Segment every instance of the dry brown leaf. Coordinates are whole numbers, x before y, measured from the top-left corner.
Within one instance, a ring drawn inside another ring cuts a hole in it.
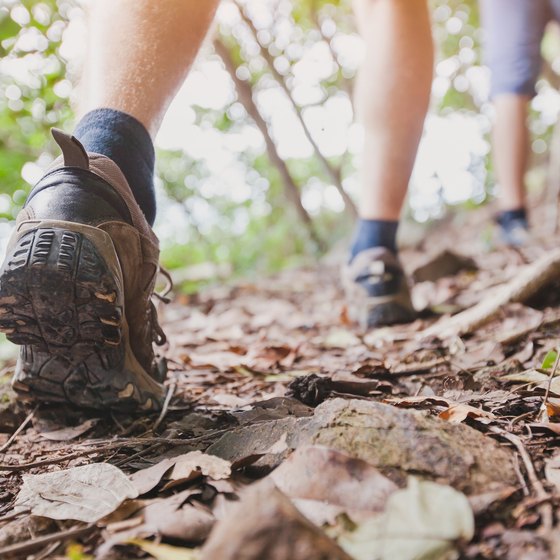
[[[488,364],[490,362],[497,364],[503,361],[505,356],[504,355],[501,344],[499,342],[488,340],[490,341],[485,341],[472,347],[468,346],[464,353],[452,356],[452,363],[464,370],[468,370]]]
[[[182,504],[197,491],[190,489],[165,499],[155,500],[146,506],[142,513],[144,520],[144,525],[139,528],[139,534],[148,529],[155,534],[165,537],[179,539],[187,542],[202,543],[209,534],[215,522],[214,516],[205,508],[197,508],[190,504]]]
[[[362,510],[374,512],[382,511],[389,496],[398,489],[396,485],[368,463],[336,450],[321,446],[301,446],[288,459],[269,475],[281,491],[292,498],[307,500],[314,500],[341,507],[347,510]]]
[[[320,341],[321,346],[325,348],[336,348],[345,349],[362,344],[361,340],[350,330],[342,329],[332,329],[327,335],[327,336]]]
[[[199,451],[195,451],[179,456],[175,461],[175,465],[171,473],[170,478],[175,481],[179,480],[186,481],[202,476],[207,476],[214,480],[226,479],[231,476],[231,463],[216,456],[206,454]]]
[[[556,417],[560,417],[560,398],[549,397],[546,402],[546,410],[548,418]]]
[[[38,433],[40,437],[51,441],[66,441],[71,440],[82,435],[88,431],[98,423],[100,419],[89,419],[76,426],[63,428],[51,431]]]
[[[145,494],[155,488],[170,469],[173,469],[169,477],[172,482],[166,485],[165,489],[175,486],[180,482],[181,483],[203,476],[209,476],[210,478],[218,480],[228,478],[231,474],[231,463],[217,457],[211,455],[207,455],[199,451],[194,451],[176,457],[163,459],[162,461],[148,468],[140,470],[130,476],[130,480],[137,490],[140,495]]]
[[[496,419],[495,415],[487,411],[464,404],[455,404],[440,413],[439,417],[452,423],[461,423],[469,417],[483,424],[487,424]]]
[[[146,494],[158,485],[165,473],[175,465],[176,458],[167,458],[150,467],[138,471],[130,476],[130,480],[137,490],[139,495]]]
[[[514,382],[524,383],[539,384],[544,382],[548,382],[549,375],[541,372],[534,369],[530,369],[523,372],[516,373],[505,375],[500,377],[500,379],[509,381]]]
[[[54,472],[36,475],[23,476],[23,485],[16,502],[16,509],[30,509],[33,515],[39,515],[53,519],[95,522],[116,510],[126,498],[134,498],[138,496],[138,492],[124,473],[115,466],[105,463],[94,463],[92,464]]]
[[[266,371],[279,366],[288,367],[292,367],[297,357],[297,348],[293,348],[287,345],[277,346],[271,346],[267,346],[250,348],[246,357],[244,363],[250,367],[257,370]]]
[[[271,480],[252,484],[241,496],[241,500],[233,506],[223,519],[217,523],[202,551],[204,560],[280,560],[352,560],[337,545],[318,528],[301,515],[288,498],[275,488]]]

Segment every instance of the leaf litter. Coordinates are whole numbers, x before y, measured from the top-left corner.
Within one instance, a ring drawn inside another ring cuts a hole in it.
[[[413,298],[423,307],[422,318],[414,323],[362,333],[347,321],[336,266],[291,270],[270,279],[209,289],[164,308],[162,318],[172,342],[167,360],[175,393],[157,430],[155,416],[131,417],[118,412],[101,418],[42,405],[19,432],[15,433],[29,415],[4,385],[0,421],[0,557],[17,558],[33,555],[63,558],[68,547],[77,546],[84,557],[123,559],[146,555],[150,558],[303,560],[325,558],[341,559],[558,558],[556,511],[560,501],[560,461],[556,450],[560,429],[560,373],[554,366],[560,341],[560,304],[553,239],[521,249],[523,258],[505,251],[480,251],[458,239],[451,251],[432,238],[432,256],[410,250],[404,262],[417,270]]]

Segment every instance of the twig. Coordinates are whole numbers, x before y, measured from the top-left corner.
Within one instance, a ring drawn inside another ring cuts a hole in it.
[[[524,464],[527,475],[532,488],[536,495],[537,499],[543,502],[538,508],[541,518],[544,533],[548,534],[552,531],[553,525],[553,511],[552,506],[549,501],[550,496],[543,486],[536,473],[532,460],[523,443],[519,437],[496,426],[492,426],[489,430],[494,433],[503,437],[515,446]]]
[[[435,336],[441,338],[464,335],[472,332],[495,317],[506,304],[515,302],[522,303],[560,275],[560,250],[556,250],[547,254],[533,263],[522,268],[516,276],[474,306],[449,318],[443,319],[418,334],[419,339]]]
[[[527,483],[521,471],[519,463],[519,456],[515,453],[514,469],[525,496],[530,496],[530,490],[527,485]]]
[[[0,517],[0,523],[4,523],[8,521],[10,521],[22,515],[27,514],[31,511],[28,509],[24,509],[26,510],[19,510],[11,513],[4,516]]]
[[[61,542],[62,541],[56,541],[52,543],[52,545],[47,547],[44,551],[33,557],[33,560],[43,560],[47,558],[52,558],[51,554],[60,546]]]
[[[50,543],[74,537],[82,536],[92,531],[96,526],[95,524],[91,524],[85,527],[74,528],[64,531],[58,532],[53,534],[35,538],[28,541],[18,543],[0,548],[0,558],[2,558],[17,554],[20,558],[23,554]]]
[[[8,449],[13,442],[14,442],[17,437],[25,428],[32,419],[34,415],[38,408],[37,405],[28,415],[25,419],[12,435],[2,447],[0,447],[0,453]]]
[[[188,445],[204,441],[213,437],[222,435],[228,432],[231,428],[214,431],[199,437],[182,439],[178,438],[134,438],[127,440],[122,440],[111,442],[99,448],[99,443],[94,444],[96,447],[83,450],[56,458],[16,465],[0,464],[0,471],[15,472],[32,468],[55,464],[96,453],[102,453],[120,447],[132,447],[138,445],[146,445],[150,446],[157,443],[159,444],[175,446],[176,445]]]
[[[167,414],[169,405],[177,386],[176,383],[173,383],[169,386],[161,412],[159,416],[154,424],[153,428],[153,432],[155,432],[162,422]]]
[[[129,463],[133,460],[143,456],[158,448],[164,445],[161,443],[155,443],[147,448],[140,451],[122,460],[115,463],[115,466],[120,467],[125,465]]]

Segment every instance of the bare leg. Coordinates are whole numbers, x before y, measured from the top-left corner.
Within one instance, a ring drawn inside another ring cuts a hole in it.
[[[527,108],[530,97],[525,95],[509,94],[501,94],[495,98],[496,120],[493,131],[493,156],[496,176],[501,188],[500,206],[502,210],[511,210],[523,208],[525,204],[525,188],[524,179],[527,166],[528,148]]]
[[[168,0],[161,2],[150,0],[95,0],[90,4],[89,45],[82,87],[83,98],[79,109],[80,115],[97,108],[109,108],[119,110],[133,116],[145,126],[152,135],[156,133],[167,108],[189,71],[214,15],[218,0]]]
[[[398,220],[406,194],[429,102],[433,69],[433,46],[427,0],[353,0],[359,28],[366,44],[366,56],[356,84],[356,106],[365,130],[365,136],[360,214],[363,219]]]

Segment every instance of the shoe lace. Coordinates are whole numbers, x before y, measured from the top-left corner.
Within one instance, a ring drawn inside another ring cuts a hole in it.
[[[162,346],[167,343],[167,338],[158,320],[157,308],[152,298],[150,301],[150,308],[152,331],[153,340],[157,346]],[[166,280],[166,284],[161,293],[154,291],[152,296],[165,304],[170,303],[171,299],[167,297],[173,288],[173,281],[171,275],[167,270],[160,266],[159,272]]]

